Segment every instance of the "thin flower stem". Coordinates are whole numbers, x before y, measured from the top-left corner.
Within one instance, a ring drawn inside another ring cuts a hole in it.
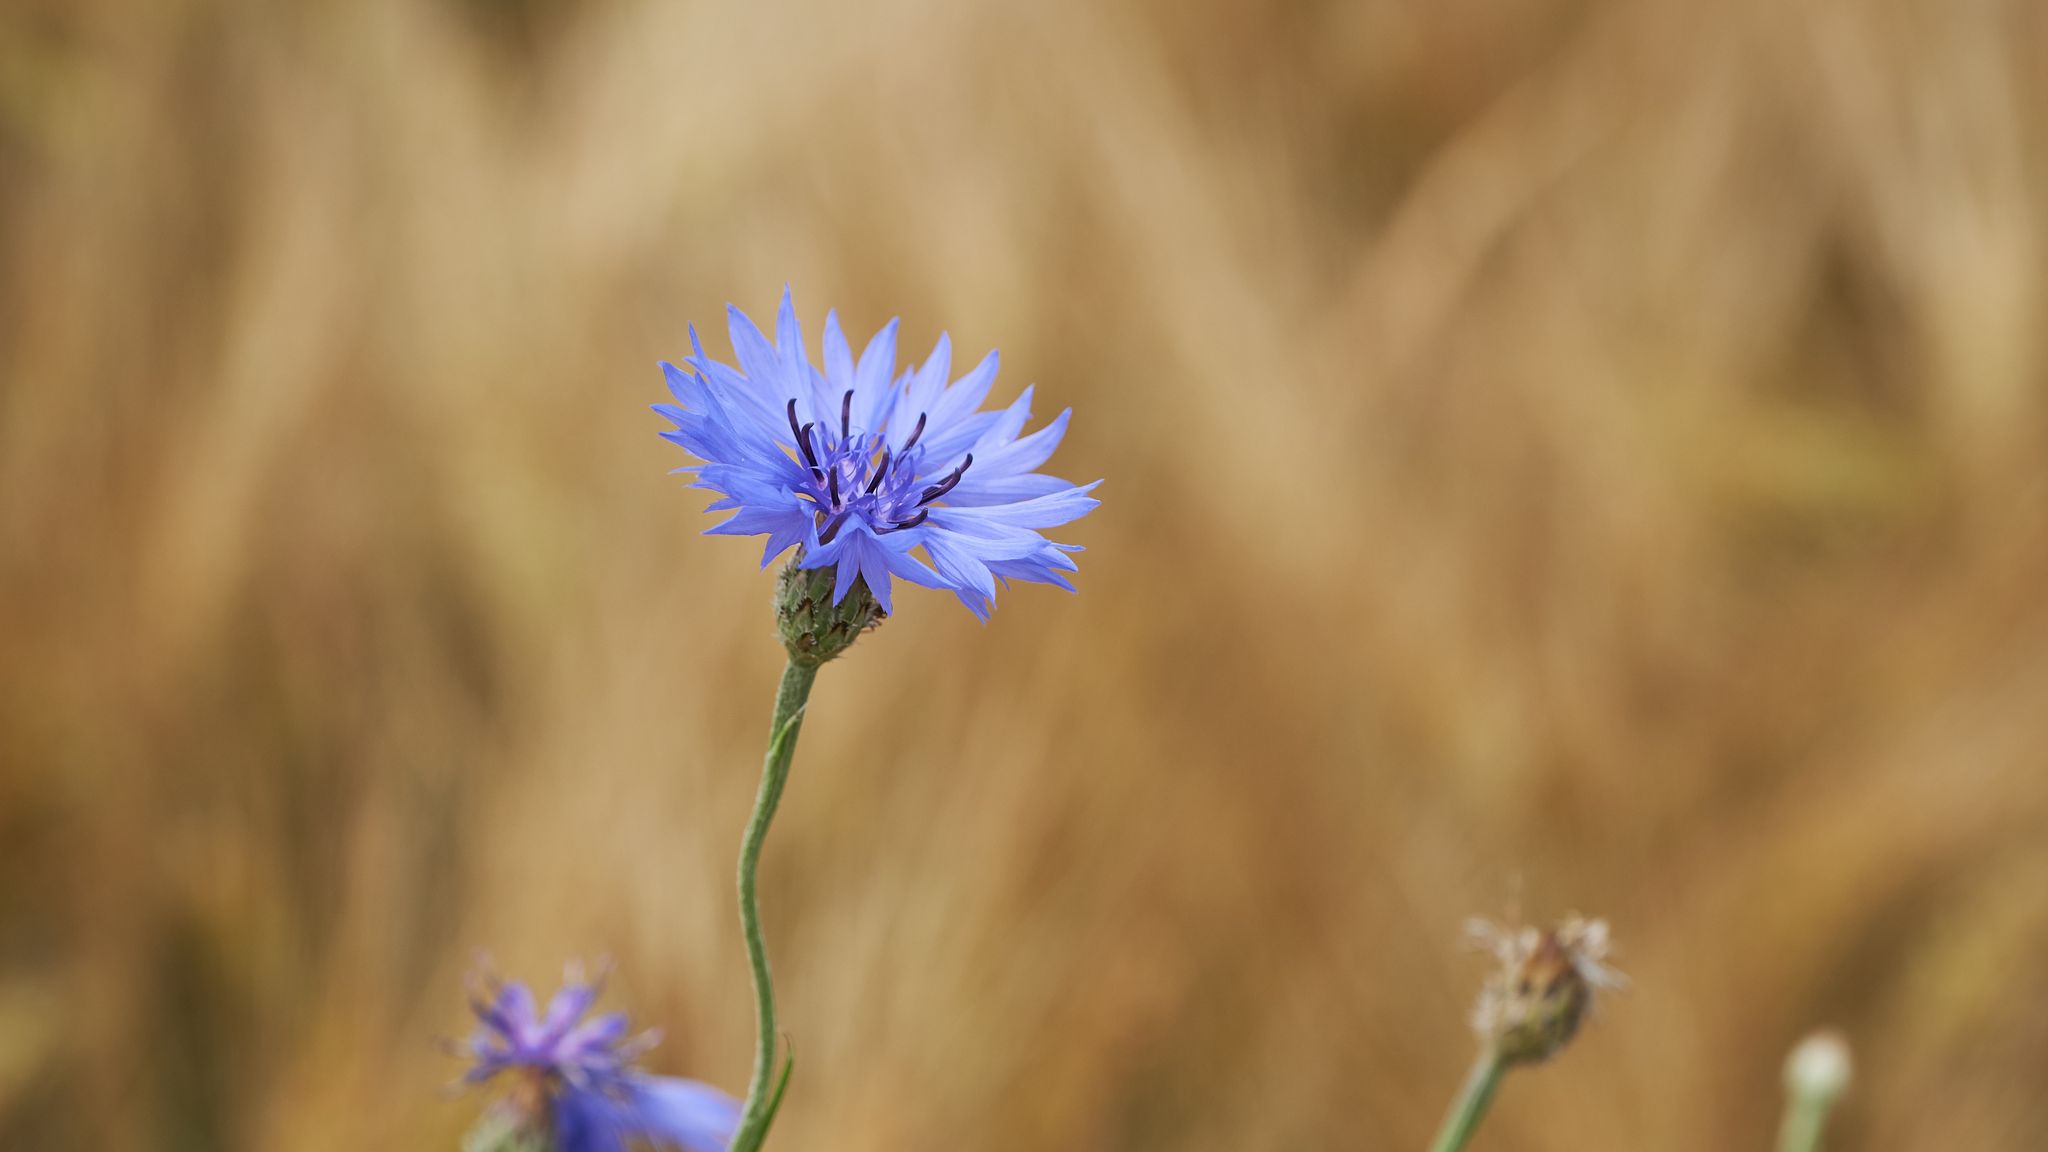
[[[1778,1142],[1779,1152],[1817,1152],[1820,1146],[1820,1137],[1833,1101],[1807,1097],[1794,1100],[1783,1117]]]
[[[742,928],[750,959],[757,1012],[757,1044],[754,1067],[740,1125],[730,1146],[731,1152],[756,1152],[764,1142],[779,1098],[774,1081],[778,1035],[771,973],[758,907],[756,879],[762,847],[786,783],[804,711],[818,666],[792,660],[787,664],[778,689],[768,749],[755,805],[743,837],[738,873],[738,890]]]
[[[1488,1045],[1476,1060],[1455,1102],[1431,1148],[1431,1152],[1460,1152],[1464,1147],[1482,1120],[1507,1066],[1507,1062]]]

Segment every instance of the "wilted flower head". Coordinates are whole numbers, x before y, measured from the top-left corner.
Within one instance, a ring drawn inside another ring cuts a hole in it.
[[[891,577],[951,591],[984,620],[992,608],[998,579],[1050,583],[1069,590],[1075,546],[1048,541],[1039,531],[1073,521],[1096,506],[1091,489],[1037,472],[1065,435],[1070,409],[1033,434],[1021,434],[1030,414],[1031,388],[1003,410],[981,411],[999,364],[995,352],[953,381],[950,342],[943,334],[922,367],[896,375],[896,320],[883,327],[856,360],[833,312],[824,321],[822,369],[811,364],[789,292],[785,290],[772,341],[738,308],[729,308],[729,330],[738,368],[708,357],[693,325],[687,370],[662,364],[677,404],[655,406],[676,428],[662,435],[704,461],[678,470],[696,473],[696,486],[720,494],[709,508],[734,512],[709,533],[768,536],[762,566],[795,545],[801,569],[835,569],[831,600],[836,605],[861,580],[884,614],[891,610]]]
[[[463,1081],[477,1085],[506,1073],[515,1078],[513,1091],[487,1120],[486,1129],[496,1134],[471,1146],[552,1148],[554,1152],[624,1152],[631,1140],[687,1152],[724,1152],[740,1120],[740,1103],[716,1089],[695,1082],[645,1074],[633,1062],[657,1041],[651,1032],[629,1037],[627,1017],[617,1012],[585,1019],[601,988],[573,969],[543,1012],[525,985],[484,980],[483,994],[472,1002],[479,1026],[460,1051],[474,1061]]]
[[[1483,1041],[1508,1063],[1546,1061],[1572,1039],[1590,1008],[1596,991],[1623,986],[1626,978],[1603,963],[1610,947],[1606,921],[1573,916],[1546,930],[1530,926],[1503,928],[1481,919],[1468,923],[1468,934],[1493,954],[1500,965],[1487,981],[1474,1010],[1473,1025]]]

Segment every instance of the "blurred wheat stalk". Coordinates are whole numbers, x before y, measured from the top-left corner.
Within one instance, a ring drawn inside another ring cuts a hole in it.
[[[2013,995],[2047,959],[2048,748],[2048,427],[2041,378],[2045,14],[2029,2],[1364,4],[727,6],[23,0],[0,18],[0,1143],[48,1149],[449,1147],[466,1117],[430,1090],[449,1074],[427,1040],[461,1026],[450,990],[479,942],[522,971],[602,948],[637,978],[620,998],[672,1026],[667,1066],[739,1082],[749,1018],[724,887],[761,722],[726,686],[772,677],[756,614],[702,610],[769,594],[695,537],[647,413],[685,318],[797,284],[868,328],[899,309],[975,350],[1002,340],[1007,380],[1048,380],[1092,417],[1068,447],[1076,474],[1119,476],[1078,608],[1020,628],[918,614],[808,721],[847,753],[808,764],[763,882],[811,1087],[779,1129],[789,1148],[1187,1149],[1422,1145],[1461,1060],[1462,979],[1434,944],[1512,875],[1630,925],[1630,1011],[1488,1121],[1527,1147],[1761,1147],[1775,1124],[1770,1073],[1791,1021],[1827,1017],[1872,1038],[1845,1147],[2033,1147],[2048,1141],[2043,1013]],[[856,737],[915,707],[933,718],[881,756]],[[932,651],[970,653],[939,679],[919,674]]]

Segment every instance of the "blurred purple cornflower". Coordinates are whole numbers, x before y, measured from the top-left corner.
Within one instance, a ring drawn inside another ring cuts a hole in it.
[[[474,1062],[462,1081],[473,1086],[510,1072],[517,1081],[504,1107],[516,1125],[551,1135],[553,1152],[625,1152],[632,1140],[683,1152],[725,1152],[739,1123],[742,1108],[737,1100],[705,1084],[643,1073],[633,1062],[659,1040],[653,1032],[628,1037],[628,1020],[621,1012],[584,1019],[601,990],[601,981],[587,981],[574,967],[543,1013],[526,985],[483,980],[482,994],[471,1003],[480,1026],[457,1052]]]
[[[739,308],[729,307],[729,330],[738,368],[709,358],[693,326],[688,371],[662,363],[669,387],[679,404],[654,407],[677,428],[661,434],[705,462],[676,470],[696,474],[695,486],[720,494],[709,510],[735,513],[708,534],[767,535],[763,564],[796,545],[801,569],[836,568],[832,602],[842,601],[859,577],[885,614],[891,610],[891,577],[953,592],[984,621],[993,607],[997,579],[1048,583],[1070,590],[1076,547],[1049,541],[1039,531],[1068,523],[1098,506],[1091,489],[1034,471],[1049,458],[1067,430],[1070,408],[1033,434],[1019,436],[1030,415],[1031,388],[1003,411],[981,411],[998,369],[996,352],[950,385],[951,343],[943,334],[923,367],[895,376],[897,320],[877,332],[856,362],[834,312],[825,318],[822,372],[810,362],[789,292],[785,289],[772,342]]]

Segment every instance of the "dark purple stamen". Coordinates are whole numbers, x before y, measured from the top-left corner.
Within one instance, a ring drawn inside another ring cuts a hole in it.
[[[878,461],[873,476],[865,490],[866,494],[872,495],[878,488],[887,475],[891,462],[891,454],[886,448]]]
[[[831,543],[851,515],[851,509],[843,509],[826,522],[818,540],[821,546]]]
[[[903,446],[902,451],[906,452],[916,444],[926,426],[927,414],[921,412],[912,433]]]
[[[830,472],[828,484],[831,502],[834,507],[839,506],[840,502],[838,475],[838,469],[836,468]]]
[[[927,520],[930,514],[930,509],[922,509],[914,516],[907,520],[898,522],[889,527],[880,529],[877,534],[886,534],[890,532],[903,530],[915,527]]]
[[[854,390],[847,390],[842,398],[841,419],[841,425],[842,441],[850,437],[850,413],[854,394]]]
[[[791,399],[788,403],[786,409],[787,416],[796,444],[812,472],[816,474],[819,470],[818,461],[810,443],[809,431],[814,425],[805,423],[800,429],[797,421],[795,400]]]
[[[919,506],[928,504],[950,492],[958,483],[973,461],[971,452],[963,460],[960,465],[939,481],[924,490],[918,502]]]

